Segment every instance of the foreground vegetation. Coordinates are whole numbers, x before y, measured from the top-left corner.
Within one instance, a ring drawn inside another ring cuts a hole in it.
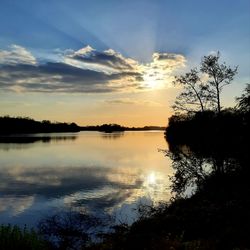
[[[17,226],[5,225],[1,225],[0,228],[0,249],[5,250],[15,250],[19,249],[32,250],[42,250],[49,249],[47,244],[49,242],[45,242],[34,230],[30,230],[25,227],[25,228],[21,229],[21,228]]]

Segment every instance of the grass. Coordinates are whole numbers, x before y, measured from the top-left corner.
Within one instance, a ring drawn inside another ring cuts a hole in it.
[[[18,249],[33,250],[44,250],[49,248],[46,244],[36,232],[32,229],[28,229],[25,226],[22,230],[19,226],[13,225],[0,225],[0,249],[3,250],[14,250]]]

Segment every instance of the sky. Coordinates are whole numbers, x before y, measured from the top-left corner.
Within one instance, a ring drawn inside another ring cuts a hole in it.
[[[181,90],[172,84],[175,75],[183,74],[192,68],[198,66],[203,56],[217,51],[221,52],[221,60],[232,66],[238,66],[238,73],[231,85],[225,87],[222,97],[222,105],[227,106],[235,105],[235,97],[240,95],[250,79],[250,0],[223,0],[219,1],[185,0],[119,0],[42,0],[0,0],[0,115],[27,116],[39,120],[74,122],[80,125],[94,125],[106,123],[116,123],[128,126],[136,126],[153,125],[166,126],[169,116],[173,113],[171,106]]]

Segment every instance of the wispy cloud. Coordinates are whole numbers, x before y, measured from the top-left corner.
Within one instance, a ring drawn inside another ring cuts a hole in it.
[[[0,64],[11,65],[25,64],[32,65],[36,65],[36,63],[37,63],[35,58],[28,50],[23,47],[16,45],[11,45],[9,48],[9,50],[0,50]]]
[[[161,103],[153,101],[147,100],[136,100],[129,98],[119,98],[121,99],[117,99],[105,100],[105,103],[117,105],[140,105],[144,106],[159,107],[164,106]]]
[[[0,88],[4,90],[23,92],[53,92],[80,93],[93,93],[135,91],[139,91],[149,89],[156,87],[163,87],[170,78],[173,71],[185,65],[185,58],[183,55],[163,53],[154,53],[152,56],[152,62],[145,64],[140,63],[134,59],[125,57],[121,54],[111,49],[102,51],[98,51],[93,48],[88,46],[76,51],[71,50],[59,51],[60,55],[57,57],[57,61],[38,62],[34,55],[25,48],[17,45],[13,45],[7,50],[0,50]]]

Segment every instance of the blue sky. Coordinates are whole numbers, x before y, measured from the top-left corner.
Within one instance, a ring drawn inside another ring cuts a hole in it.
[[[48,109],[45,104],[52,100],[51,105],[67,100],[68,106],[87,102],[94,111],[103,115],[101,121],[113,122],[118,112],[126,115],[117,121],[123,122],[129,119],[129,103],[136,105],[138,109],[134,116],[146,122],[140,115],[145,97],[148,104],[147,110],[151,110],[153,116],[170,105],[176,92],[170,88],[168,82],[165,87],[153,88],[153,78],[148,74],[144,75],[148,82],[143,87],[148,86],[152,88],[141,92],[136,90],[141,89],[139,71],[158,66],[161,77],[169,77],[180,70],[187,70],[192,67],[199,64],[201,57],[213,51],[221,51],[222,59],[231,65],[239,65],[239,72],[235,84],[225,90],[224,103],[232,103],[235,95],[240,94],[245,85],[249,81],[250,71],[250,0],[233,1],[229,0],[215,1],[202,1],[195,0],[185,1],[135,0],[131,1],[95,0],[88,1],[82,0],[46,0],[40,1],[32,0],[1,0],[0,17],[0,56],[5,57],[2,62],[5,72],[15,71],[30,83],[29,87],[11,86],[12,92],[7,91],[6,83],[0,85],[0,93],[2,97],[1,114],[25,115],[34,116],[39,119],[45,119],[46,112],[39,115],[31,108],[34,104],[44,110]],[[78,111],[75,115],[57,116],[53,112],[49,116],[58,119],[73,119],[83,123],[96,123],[97,119],[79,119],[79,115],[84,118],[89,115],[83,108],[82,112]],[[86,61],[76,64],[75,60],[82,48],[88,48],[89,45],[92,60],[99,59],[95,64],[95,68]],[[49,86],[49,80],[61,77],[63,84],[70,79],[78,85],[65,88],[53,80],[57,88]],[[167,73],[162,74],[162,66],[156,56],[164,55],[168,66]],[[100,110],[103,103],[109,104],[114,116]],[[13,108],[13,103],[23,103],[25,99],[25,108]],[[37,80],[31,83],[31,77],[27,78],[27,73],[32,71]],[[46,78],[46,92],[43,85],[40,89],[38,79],[42,80]],[[168,117],[164,116],[164,122],[157,119],[153,120],[162,125]],[[119,61],[120,65],[119,74],[112,74],[118,72],[117,65],[113,67]],[[85,79],[84,88],[80,83],[81,78]],[[13,80],[20,82],[17,77],[12,75]],[[170,67],[174,68],[178,71],[170,72]],[[108,81],[108,87],[101,84]],[[168,101],[164,101],[164,96],[168,96]],[[167,59],[165,53],[171,54]],[[119,102],[121,108],[116,110]],[[132,68],[127,69],[132,62]],[[13,67],[13,60],[17,61]],[[73,80],[73,73],[77,76]],[[81,67],[81,72],[76,71]],[[56,77],[52,77],[52,71]],[[83,62],[85,67],[82,71]]]

